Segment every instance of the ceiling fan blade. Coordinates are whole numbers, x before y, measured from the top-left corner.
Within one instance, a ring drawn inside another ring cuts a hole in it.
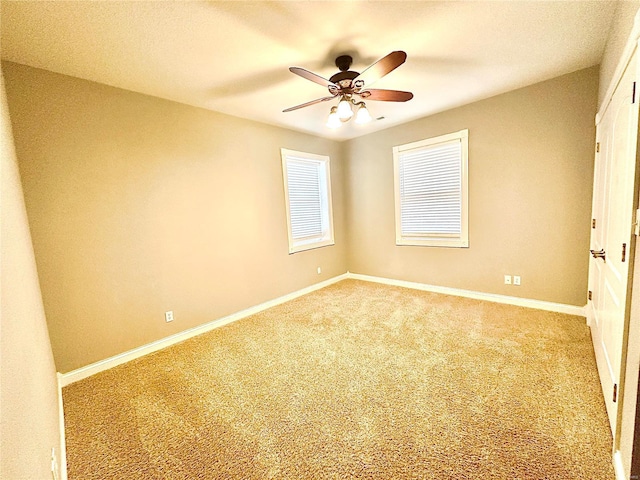
[[[368,89],[363,91],[359,94],[363,99],[379,101],[405,102],[413,98],[413,94],[410,92],[394,90],[374,89]]]
[[[394,51],[379,60],[367,68],[357,77],[353,80],[362,80],[365,86],[371,85],[371,84],[392,71],[404,63],[408,55],[403,51]]]
[[[285,112],[289,112],[295,110],[312,105],[323,102],[329,100],[331,100],[335,98],[335,96],[330,96],[321,98],[302,104],[292,107],[283,110],[283,114]]]
[[[323,86],[328,87],[334,85],[332,82],[314,73],[299,67],[290,67],[289,70],[293,73],[298,75],[304,78],[319,84]]]

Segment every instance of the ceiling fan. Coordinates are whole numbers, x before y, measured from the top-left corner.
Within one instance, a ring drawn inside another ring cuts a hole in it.
[[[338,105],[332,108],[326,125],[334,129],[354,116],[352,105],[358,107],[355,119],[356,123],[365,123],[372,120],[364,102],[355,98],[380,101],[405,102],[413,98],[413,93],[397,90],[371,89],[369,86],[404,63],[407,57],[406,53],[402,51],[394,51],[377,61],[360,73],[349,70],[353,60],[350,55],[341,55],[336,58],[335,63],[340,71],[332,76],[328,80],[314,73],[299,67],[290,67],[289,70],[293,73],[328,88],[330,96],[323,97],[318,99],[285,109],[283,112],[288,112],[336,98],[340,98]]]

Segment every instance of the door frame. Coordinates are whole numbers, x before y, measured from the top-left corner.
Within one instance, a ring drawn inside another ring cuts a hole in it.
[[[625,315],[623,331],[620,380],[617,415],[616,430],[613,434],[613,462],[617,480],[626,480],[630,478],[632,459],[640,459],[640,446],[634,445],[634,440],[640,444],[640,438],[636,438],[635,431],[640,431],[640,418],[636,412],[636,408],[640,412],[640,342],[630,343],[628,338],[640,338],[640,258],[636,260],[637,235],[632,235],[629,247],[629,267]],[[616,89],[631,58],[636,51],[640,54],[640,9],[634,17],[634,24],[619,60],[614,74],[603,98],[602,106],[596,116],[596,125],[600,123],[604,111],[609,104]],[[636,148],[636,165],[633,200],[633,210],[640,209],[639,200],[640,168],[640,148]],[[640,56],[636,63],[636,102],[640,101]],[[587,303],[587,318],[589,323],[591,308],[591,304]]]

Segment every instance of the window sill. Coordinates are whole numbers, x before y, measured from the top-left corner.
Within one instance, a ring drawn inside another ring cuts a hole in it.
[[[450,248],[469,248],[469,244],[468,240],[455,239],[426,239],[404,238],[396,239],[396,246],[402,246],[441,247]]]
[[[289,254],[292,254],[304,251],[335,245],[335,242],[332,240],[328,240],[324,241],[295,245],[289,248]]]

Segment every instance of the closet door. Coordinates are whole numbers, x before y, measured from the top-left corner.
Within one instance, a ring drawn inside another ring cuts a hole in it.
[[[636,54],[634,53],[609,103],[605,107],[597,127],[597,138],[598,146],[595,161],[589,290],[592,298],[588,305],[589,317],[598,369],[613,435],[616,436],[619,391],[624,339],[625,314],[628,296],[629,253],[634,213],[633,204],[638,126],[638,105],[636,89]]]

